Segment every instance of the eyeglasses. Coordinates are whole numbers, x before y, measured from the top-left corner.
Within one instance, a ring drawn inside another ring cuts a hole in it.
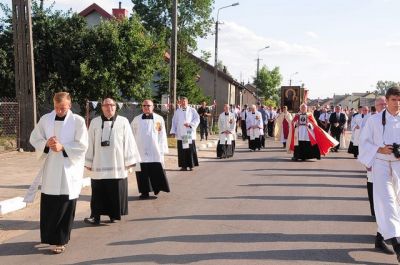
[[[154,105],[152,105],[141,105],[144,107],[150,107]]]

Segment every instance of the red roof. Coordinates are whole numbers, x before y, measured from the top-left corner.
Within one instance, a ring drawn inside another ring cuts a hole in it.
[[[94,12],[96,12],[100,14],[103,18],[107,19],[111,19],[114,17],[95,3],[94,3],[79,13],[79,15],[85,17]]]

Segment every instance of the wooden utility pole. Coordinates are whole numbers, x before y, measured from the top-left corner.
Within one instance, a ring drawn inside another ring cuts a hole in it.
[[[32,30],[31,7],[31,0],[12,0],[13,22],[13,36],[14,50],[15,76],[16,94],[20,109],[19,140],[20,145],[19,148],[23,148],[26,151],[32,151],[35,149],[30,145],[29,140],[30,134],[34,127],[36,122],[36,96],[35,89],[34,66],[33,51]]]
[[[176,83],[177,75],[177,23],[178,19],[177,16],[177,12],[178,0],[173,0],[172,11],[172,26],[171,43],[171,47],[170,52],[171,50],[170,63],[170,75],[169,82],[170,100],[168,120],[168,134],[172,125],[172,118],[176,109],[176,91],[177,81]]]

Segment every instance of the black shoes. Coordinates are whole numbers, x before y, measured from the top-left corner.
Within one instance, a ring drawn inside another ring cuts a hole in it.
[[[138,197],[141,199],[148,199],[149,197],[149,193],[143,193]]]
[[[100,216],[94,216],[96,217],[84,218],[84,222],[87,224],[94,225],[100,225]]]
[[[395,253],[394,251],[390,249],[386,243],[385,243],[383,238],[381,234],[378,232],[376,236],[375,243],[375,248],[380,251],[386,254],[390,254],[391,255]]]

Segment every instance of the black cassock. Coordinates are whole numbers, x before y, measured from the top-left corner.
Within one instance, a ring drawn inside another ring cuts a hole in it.
[[[298,146],[296,146],[294,147],[294,151],[293,158],[295,159],[299,159],[303,160],[317,158],[315,159],[320,159],[321,157],[318,145],[317,144],[313,145],[311,145],[310,141],[298,141]]]
[[[225,144],[220,144],[220,141],[218,141],[217,148],[217,157],[220,158],[226,158],[233,157],[235,149],[235,141],[231,141],[233,142],[229,145]]]
[[[40,227],[41,243],[53,245],[66,245],[69,241],[74,219],[77,199],[70,200],[68,195],[50,195],[42,193],[41,195],[40,210]]]
[[[136,172],[136,176],[139,193],[143,194],[148,193],[152,191],[157,195],[161,191],[170,192],[170,190],[165,170],[163,168],[161,162],[147,162],[145,163],[140,163],[140,167],[141,171]]]
[[[128,182],[126,177],[121,179],[92,179],[91,182],[92,191],[91,204],[91,217],[106,215],[110,217],[111,219],[120,220],[122,215],[128,215]]]
[[[251,140],[249,135],[248,137],[248,145],[249,149],[253,150],[260,149],[261,149],[262,145],[261,140],[261,136],[254,138],[256,139]]]
[[[190,145],[189,143],[189,148],[183,149],[182,140],[177,140],[178,154],[178,166],[184,168],[188,168],[186,167],[192,168],[196,166],[199,166],[196,148],[195,141],[194,139]]]

